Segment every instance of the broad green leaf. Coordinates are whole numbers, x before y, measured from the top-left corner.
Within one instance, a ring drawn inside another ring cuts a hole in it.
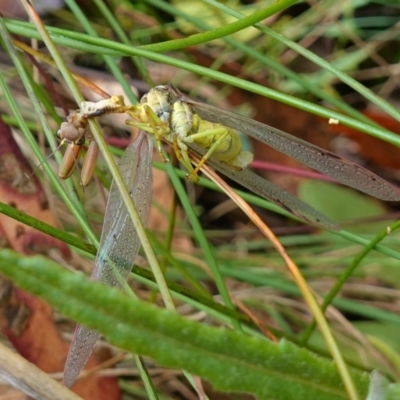
[[[152,357],[161,364],[169,367],[180,368],[206,379],[211,382],[216,390],[232,392],[242,392],[254,394],[258,399],[275,399],[296,400],[301,399],[336,400],[348,398],[335,365],[329,360],[321,358],[284,340],[276,344],[258,337],[252,337],[224,328],[211,327],[188,320],[174,313],[128,297],[116,290],[90,281],[79,274],[74,274],[63,269],[56,264],[41,256],[25,257],[9,250],[2,250],[0,254],[0,272],[14,281],[23,288],[45,299],[59,311],[85,325],[101,332],[114,344],[131,352]],[[361,398],[365,398],[368,390],[369,376],[353,369],[352,376]]]
[[[315,208],[334,221],[340,223],[367,219],[385,215],[385,208],[377,200],[360,193],[352,189],[329,183],[319,181],[305,180],[299,186],[298,197]],[[364,223],[350,228],[346,225],[346,229],[353,231],[370,231],[375,232],[385,228],[389,223],[387,220],[380,222],[374,222]]]

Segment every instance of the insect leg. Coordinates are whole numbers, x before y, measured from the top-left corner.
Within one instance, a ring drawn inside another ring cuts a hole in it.
[[[162,139],[166,137],[169,133],[169,129],[167,123],[162,121],[156,114],[148,104],[145,103],[138,106],[133,106],[132,109],[131,115],[135,118],[139,120],[138,122],[133,120],[127,120],[126,123],[137,128],[142,130],[155,136],[158,151],[163,161],[164,162],[168,162],[162,150]]]
[[[186,144],[180,139],[176,136],[174,136],[173,145],[174,143],[174,149],[177,159],[181,162],[188,172],[187,178],[193,181],[193,182],[197,182],[198,181],[198,177],[196,173],[193,174],[194,169],[188,154],[188,148]]]
[[[75,169],[82,149],[82,145],[75,143],[70,143],[67,148],[59,168],[59,172],[58,174],[61,179],[66,179],[70,177]]]
[[[81,175],[81,183],[84,187],[88,185],[90,181],[93,176],[97,158],[99,153],[99,148],[97,142],[94,140],[92,140],[89,145],[84,161],[82,166]]]
[[[203,165],[207,160],[218,148],[222,142],[226,139],[229,134],[229,130],[225,128],[218,128],[216,129],[208,130],[191,135],[185,138],[185,142],[193,142],[197,143],[201,146],[201,142],[199,143],[198,139],[207,137],[208,136],[217,136],[218,138],[210,147],[200,161],[196,167],[189,169],[190,173],[187,178],[191,180],[196,180],[197,174]],[[187,151],[181,155],[185,156],[189,159]]]

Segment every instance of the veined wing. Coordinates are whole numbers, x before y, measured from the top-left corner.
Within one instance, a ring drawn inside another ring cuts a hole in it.
[[[329,176],[344,184],[383,200],[400,201],[400,192],[386,181],[370,171],[348,160],[342,158],[337,155],[287,133],[259,122],[237,114],[206,104],[198,102],[184,95],[171,85],[170,86],[171,93],[174,97],[188,103],[194,112],[198,114],[201,118],[227,126],[237,131],[245,133],[304,164]]]
[[[141,244],[137,234],[118,189],[117,185],[113,182],[110,190],[99,247],[91,279],[102,282],[110,286],[120,287],[127,278]],[[152,189],[152,139],[144,132],[140,132],[139,137],[130,144],[122,156],[118,165],[123,179],[138,210],[142,223],[146,225],[151,205]],[[100,335],[96,332],[78,325],[68,354],[64,371],[64,383],[68,388],[72,385],[87,361]]]
[[[231,168],[227,165],[212,157],[207,160],[207,164],[222,173],[229,178],[262,197],[272,202],[301,219],[316,226],[333,230],[339,230],[340,226],[307,204],[303,202],[289,193],[246,168],[239,171]],[[201,158],[205,154],[205,150],[199,146],[189,143],[190,149]]]

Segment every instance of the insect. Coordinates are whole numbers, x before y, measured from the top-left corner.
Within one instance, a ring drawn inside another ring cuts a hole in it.
[[[118,190],[117,186],[113,181],[107,204],[99,248],[95,261],[91,279],[113,286],[121,287],[127,278],[141,244],[133,224]],[[151,166],[152,154],[152,141],[148,134],[141,132],[136,140],[130,144],[122,156],[118,164],[123,179],[138,210],[142,223],[146,225],[151,205],[152,191],[152,170]],[[64,373],[64,382],[66,386],[70,387],[86,363],[100,335],[96,332],[78,325],[67,357]]]
[[[80,104],[80,109],[74,111],[67,116],[66,121],[62,123],[56,135],[60,142],[60,147],[65,143],[69,144],[62,160],[59,170],[59,178],[66,179],[71,176],[75,169],[85,143],[87,138],[89,141],[88,149],[82,166],[81,177],[81,182],[82,186],[87,186],[92,178],[95,166],[95,162],[98,156],[99,150],[97,143],[93,139],[88,129],[88,118],[98,117],[105,114],[112,113],[117,111],[121,112],[124,105],[124,101],[122,96],[112,96],[111,98],[95,102],[91,102],[85,101]]]
[[[162,142],[168,142],[173,148],[177,157],[189,172],[188,178],[194,181],[198,179],[197,173],[205,162],[250,190],[271,201],[303,220],[317,226],[332,229],[341,229],[338,225],[302,201],[250,171],[247,167],[254,157],[251,153],[243,150],[237,131],[245,133],[306,165],[323,173],[344,184],[383,200],[400,201],[400,192],[380,177],[358,165],[337,155],[275,128],[237,114],[195,101],[178,91],[173,84],[156,86],[143,96],[139,104],[126,107],[121,96],[115,96],[97,103],[83,102],[81,106],[81,113],[85,119],[102,115],[106,113],[126,113],[133,118],[125,122],[155,136],[158,150],[164,160],[167,161],[162,150]],[[199,163],[194,169],[188,152],[196,153],[201,158]],[[78,132],[82,126],[72,124]],[[77,144],[77,142],[69,135],[68,140]]]

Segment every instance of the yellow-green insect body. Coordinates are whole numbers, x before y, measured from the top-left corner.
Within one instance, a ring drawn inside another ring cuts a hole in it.
[[[234,130],[218,123],[213,123],[200,118],[197,114],[193,114],[193,120],[192,129],[187,141],[192,141],[198,145],[206,149],[212,149],[212,156],[220,161],[240,169],[247,167],[253,161],[253,154],[247,151],[243,151],[242,145],[238,133]]]

